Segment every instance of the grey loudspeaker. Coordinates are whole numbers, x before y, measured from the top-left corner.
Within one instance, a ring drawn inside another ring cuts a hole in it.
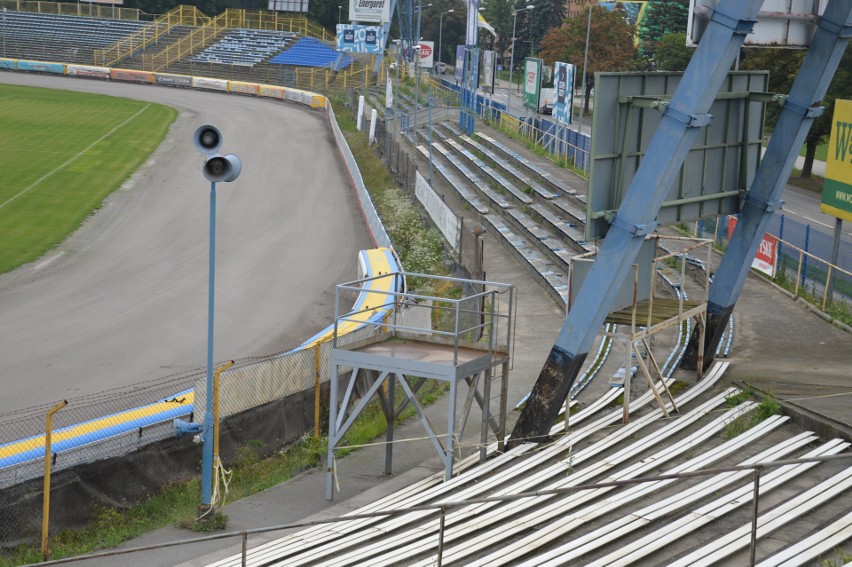
[[[220,131],[215,127],[211,125],[203,125],[196,130],[193,136],[193,141],[196,148],[199,152],[210,155],[216,153],[222,145],[222,136]]]
[[[235,155],[231,154],[224,156],[213,154],[208,157],[203,166],[203,174],[209,180],[215,182],[229,182],[233,181],[240,175],[241,169],[241,160]]]

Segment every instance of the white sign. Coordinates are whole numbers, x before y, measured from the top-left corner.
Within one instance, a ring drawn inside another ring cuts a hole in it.
[[[390,21],[390,12],[391,0],[350,0],[349,9],[349,20],[352,22],[372,22],[385,23]]]
[[[483,52],[483,85],[491,87],[494,83],[494,71],[496,60],[494,51],[487,50]]]
[[[271,11],[293,12],[304,13],[308,12],[309,8],[309,0],[269,0],[268,5],[268,9]]]
[[[420,50],[419,67],[431,69],[433,65],[434,57],[434,42],[428,41],[420,41]]]
[[[416,175],[415,192],[416,196],[426,210],[430,217],[444,236],[447,241],[455,251],[459,251],[461,223],[459,219],[452,211],[434,191],[431,187],[426,179],[417,171]]]
[[[751,32],[745,38],[745,45],[773,47],[785,47],[808,46],[817,26],[817,22],[827,6],[828,0],[764,0],[755,25]],[[687,46],[696,46],[720,0],[690,0],[690,9],[687,27]]]

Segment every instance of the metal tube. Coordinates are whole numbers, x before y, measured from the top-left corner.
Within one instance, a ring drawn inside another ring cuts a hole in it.
[[[439,536],[437,556],[437,567],[442,567],[442,559],[444,543],[445,521],[446,509],[442,506],[440,509],[439,532]]]
[[[208,284],[208,317],[206,383],[206,390],[205,411],[202,432],[203,437],[202,468],[201,506],[212,506],[213,454],[213,360],[214,336],[215,253],[216,201],[216,183],[211,180],[210,197],[209,226],[209,261]]]
[[[587,29],[584,55],[583,78],[581,90],[582,90],[582,96],[586,97],[586,85],[588,69],[588,56],[590,33],[592,9],[594,7],[590,4],[587,21]],[[583,115],[585,104],[585,100],[581,101],[578,125],[578,133],[582,133],[583,119]]]
[[[314,426],[314,438],[319,439],[320,408],[321,400],[321,348],[322,342],[315,344],[315,389]]]
[[[50,499],[51,461],[52,421],[53,415],[58,411],[67,405],[67,401],[63,400],[46,413],[44,465],[43,504],[42,530],[41,539],[41,550],[45,561],[50,561],[50,551],[48,543]]]
[[[753,502],[752,511],[751,541],[750,550],[750,559],[749,564],[751,567],[755,566],[757,539],[758,511],[760,476],[760,468],[756,467],[753,474],[754,480]]]
[[[219,425],[220,419],[220,373],[234,365],[233,360],[227,362],[216,370],[213,375],[213,416],[214,438],[213,451],[214,473],[214,486],[215,484],[216,471],[215,467],[219,462],[219,437],[220,429]]]

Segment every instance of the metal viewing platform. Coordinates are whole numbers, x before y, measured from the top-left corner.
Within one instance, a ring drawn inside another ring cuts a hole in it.
[[[490,429],[501,449],[505,438],[507,395],[515,303],[515,288],[510,284],[409,273],[389,273],[336,286],[335,303],[335,332],[333,336],[326,499],[333,499],[336,451],[349,427],[373,399],[377,397],[387,421],[384,474],[392,474],[394,422],[409,405],[414,409],[445,468],[445,479],[452,478],[458,441],[463,434],[475,401],[481,410],[480,459],[484,462]],[[439,433],[425,417],[416,396],[419,389],[430,379],[448,383],[449,405],[445,433]],[[352,337],[338,333],[339,329],[371,312],[377,313],[370,318],[369,336]],[[364,288],[375,289],[360,310],[347,312],[348,298],[363,292]],[[461,384],[467,384],[466,395],[460,412],[457,404]],[[499,377],[499,392],[492,399],[492,384]],[[379,285],[384,278],[394,278],[394,285]]]

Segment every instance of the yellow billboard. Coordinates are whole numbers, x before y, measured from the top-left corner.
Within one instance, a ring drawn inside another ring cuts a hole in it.
[[[826,165],[826,172],[820,210],[825,213],[847,221],[852,221],[852,101],[837,99],[835,104]]]

